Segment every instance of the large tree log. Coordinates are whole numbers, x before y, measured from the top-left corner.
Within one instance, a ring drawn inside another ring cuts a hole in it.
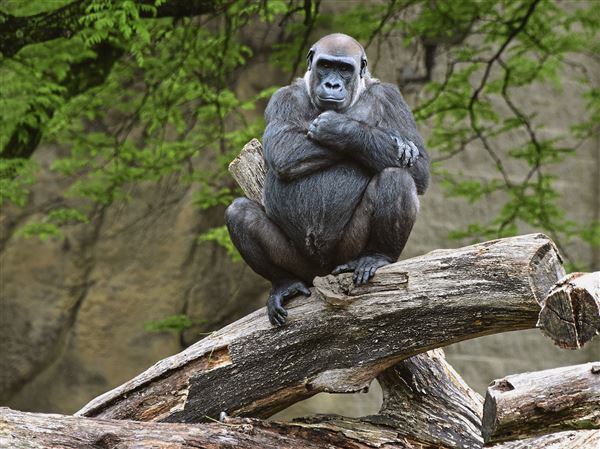
[[[556,248],[548,238],[538,234],[498,240],[454,250],[438,250],[423,256],[399,262],[380,269],[369,286],[353,288],[349,274],[315,279],[315,293],[309,298],[296,298],[288,303],[289,317],[286,326],[277,329],[269,324],[264,308],[224,328],[176,355],[161,361],[132,380],[92,401],[80,411],[80,415],[123,419],[192,422],[218,416],[222,410],[233,416],[269,416],[291,404],[320,392],[349,392],[362,390],[378,374],[398,362],[423,351],[467,339],[490,334],[534,327],[540,310],[538,302],[563,274]]]
[[[485,442],[492,442],[512,440],[565,430],[586,429],[600,429],[600,362],[596,362],[529,373],[513,375],[494,381],[488,389],[485,401],[482,432]]]
[[[423,449],[423,444],[400,436],[393,429],[379,427],[350,418],[340,418],[311,423],[306,422],[290,423],[269,422],[256,419],[230,419],[227,423],[189,424],[122,421],[85,418],[60,415],[17,412],[6,408],[0,408],[0,447],[8,449],[153,449],[161,448],[194,449],[257,449],[261,448],[294,449],[372,449],[379,446],[388,449]]]
[[[399,434],[411,436],[423,442],[455,448],[468,449],[480,448],[483,443],[481,432],[482,398],[467,385],[445,358],[443,350],[437,349],[407,359],[387,369],[377,377],[383,391],[383,403],[378,415],[363,417],[364,421],[381,424],[395,429]]]
[[[547,297],[542,303],[542,309],[539,316],[538,325],[544,334],[548,336],[560,347],[570,349],[578,349],[594,337],[600,333],[600,272],[592,273],[572,273],[563,278],[552,288]]]

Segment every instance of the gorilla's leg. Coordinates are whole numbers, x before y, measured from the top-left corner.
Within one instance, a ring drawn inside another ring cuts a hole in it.
[[[283,301],[299,294],[310,296],[308,287],[317,273],[313,273],[311,266],[297,250],[277,225],[270,220],[261,206],[245,198],[237,198],[226,210],[225,219],[232,241],[244,259],[255,272],[272,282],[272,287],[267,304],[269,318],[272,324],[281,325],[286,321],[287,313],[282,305]]]
[[[402,168],[386,168],[371,179],[361,201],[345,231],[343,239],[338,250],[340,257],[339,262],[345,262],[333,269],[333,274],[350,271],[354,271],[353,279],[356,285],[367,283],[379,267],[395,262],[404,248],[416,219],[419,205],[415,183],[408,171]]]

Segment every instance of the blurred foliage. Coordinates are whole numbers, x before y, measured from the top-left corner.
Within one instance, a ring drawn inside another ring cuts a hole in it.
[[[167,331],[176,332],[181,332],[192,327],[194,323],[192,321],[190,317],[184,314],[180,314],[176,315],[172,315],[160,320],[147,322],[144,326],[147,332],[163,332]]]
[[[303,71],[305,54],[311,42],[325,31],[342,30],[367,44],[371,70],[376,74],[382,46],[390,36],[401,36],[406,47],[420,46],[436,58],[424,62],[426,74],[405,81],[423,87],[414,116],[432,129],[427,145],[434,158],[434,172],[450,194],[471,202],[492,200],[501,205],[498,214],[485,223],[474,223],[452,234],[453,238],[474,240],[513,235],[524,225],[549,233],[571,263],[580,262],[567,253],[565,244],[575,238],[600,247],[600,223],[576,223],[558,205],[559,196],[552,166],[573,156],[582,142],[598,133],[600,120],[600,90],[591,83],[589,70],[578,62],[578,54],[599,55],[600,9],[593,2],[563,5],[551,0],[397,0],[340,3],[335,14],[323,12],[326,1],[314,0],[213,1],[214,14],[152,18],[169,0],[90,0],[78,22],[82,29],[70,36],[26,46],[1,62],[0,135],[0,205],[26,206],[30,187],[36,180],[37,165],[29,158],[41,142],[54,142],[65,149],[50,168],[68,181],[63,200],[40,221],[28,223],[18,231],[23,236],[60,237],[63,225],[89,221],[108,204],[135,199],[137,185],[174,178],[193,187],[195,204],[201,209],[229,203],[238,193],[225,167],[249,138],[262,135],[263,121],[251,112],[264,105],[274,86],[247,97],[236,92],[235,85],[246,64],[258,56],[246,39],[256,33],[277,33],[276,45],[260,49],[275,67],[294,77]],[[582,84],[589,114],[576,118],[564,136],[548,132],[527,100],[527,87],[548,82],[558,91],[565,81]],[[491,181],[445,167],[445,161],[464,151],[484,151],[499,176]],[[72,2],[11,0],[0,5],[2,13],[26,16],[56,9]],[[199,237],[223,244],[233,256],[239,258],[222,226]]]

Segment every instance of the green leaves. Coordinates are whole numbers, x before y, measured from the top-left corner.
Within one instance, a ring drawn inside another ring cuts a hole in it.
[[[451,196],[473,203],[495,199],[498,213],[482,223],[474,223],[450,236],[463,239],[492,238],[534,228],[548,233],[563,246],[574,239],[590,245],[599,245],[598,222],[574,223],[562,208],[552,165],[572,158],[581,142],[600,133],[600,93],[578,55],[600,53],[600,8],[584,4],[566,8],[552,0],[476,0],[454,1],[404,0],[344,5],[331,14],[317,2],[279,0],[224,2],[219,17],[152,18],[163,1],[90,0],[81,21],[85,29],[71,37],[25,47],[0,65],[1,88],[0,111],[11,111],[0,122],[0,137],[5,158],[0,159],[0,205],[25,206],[38,168],[20,148],[34,150],[39,141],[58,143],[62,153],[50,166],[67,184],[63,206],[22,229],[23,236],[60,237],[61,227],[86,222],[86,213],[96,206],[135,199],[136,185],[177,179],[191,188],[195,205],[201,209],[226,206],[238,193],[226,167],[247,141],[262,134],[264,121],[252,112],[265,105],[275,86],[254,94],[263,79],[243,78],[240,73],[255,73],[257,60],[261,71],[270,71],[263,60],[287,72],[300,72],[308,47],[321,29],[342,30],[368,45],[370,71],[377,75],[378,54],[392,36],[417,49],[413,57],[421,59],[424,46],[435,49],[433,79],[416,85],[423,88],[413,114],[430,129],[427,143],[434,160],[435,178]],[[551,94],[559,95],[564,84],[580,83],[588,112],[570,118],[561,135],[558,128],[547,130],[539,106],[528,101],[529,89],[543,87]],[[450,160],[462,152],[484,152],[494,175],[486,178],[458,169]],[[66,1],[49,6],[47,2],[11,2],[2,8],[13,14],[31,14],[65,5]],[[238,258],[223,226],[202,235],[199,240],[217,242]],[[263,33],[278,32],[274,48],[264,48]]]

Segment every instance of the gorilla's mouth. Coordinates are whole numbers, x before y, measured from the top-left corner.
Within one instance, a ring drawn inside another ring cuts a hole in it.
[[[345,97],[322,96],[317,95],[318,100],[321,102],[338,103],[342,103],[345,99]]]

